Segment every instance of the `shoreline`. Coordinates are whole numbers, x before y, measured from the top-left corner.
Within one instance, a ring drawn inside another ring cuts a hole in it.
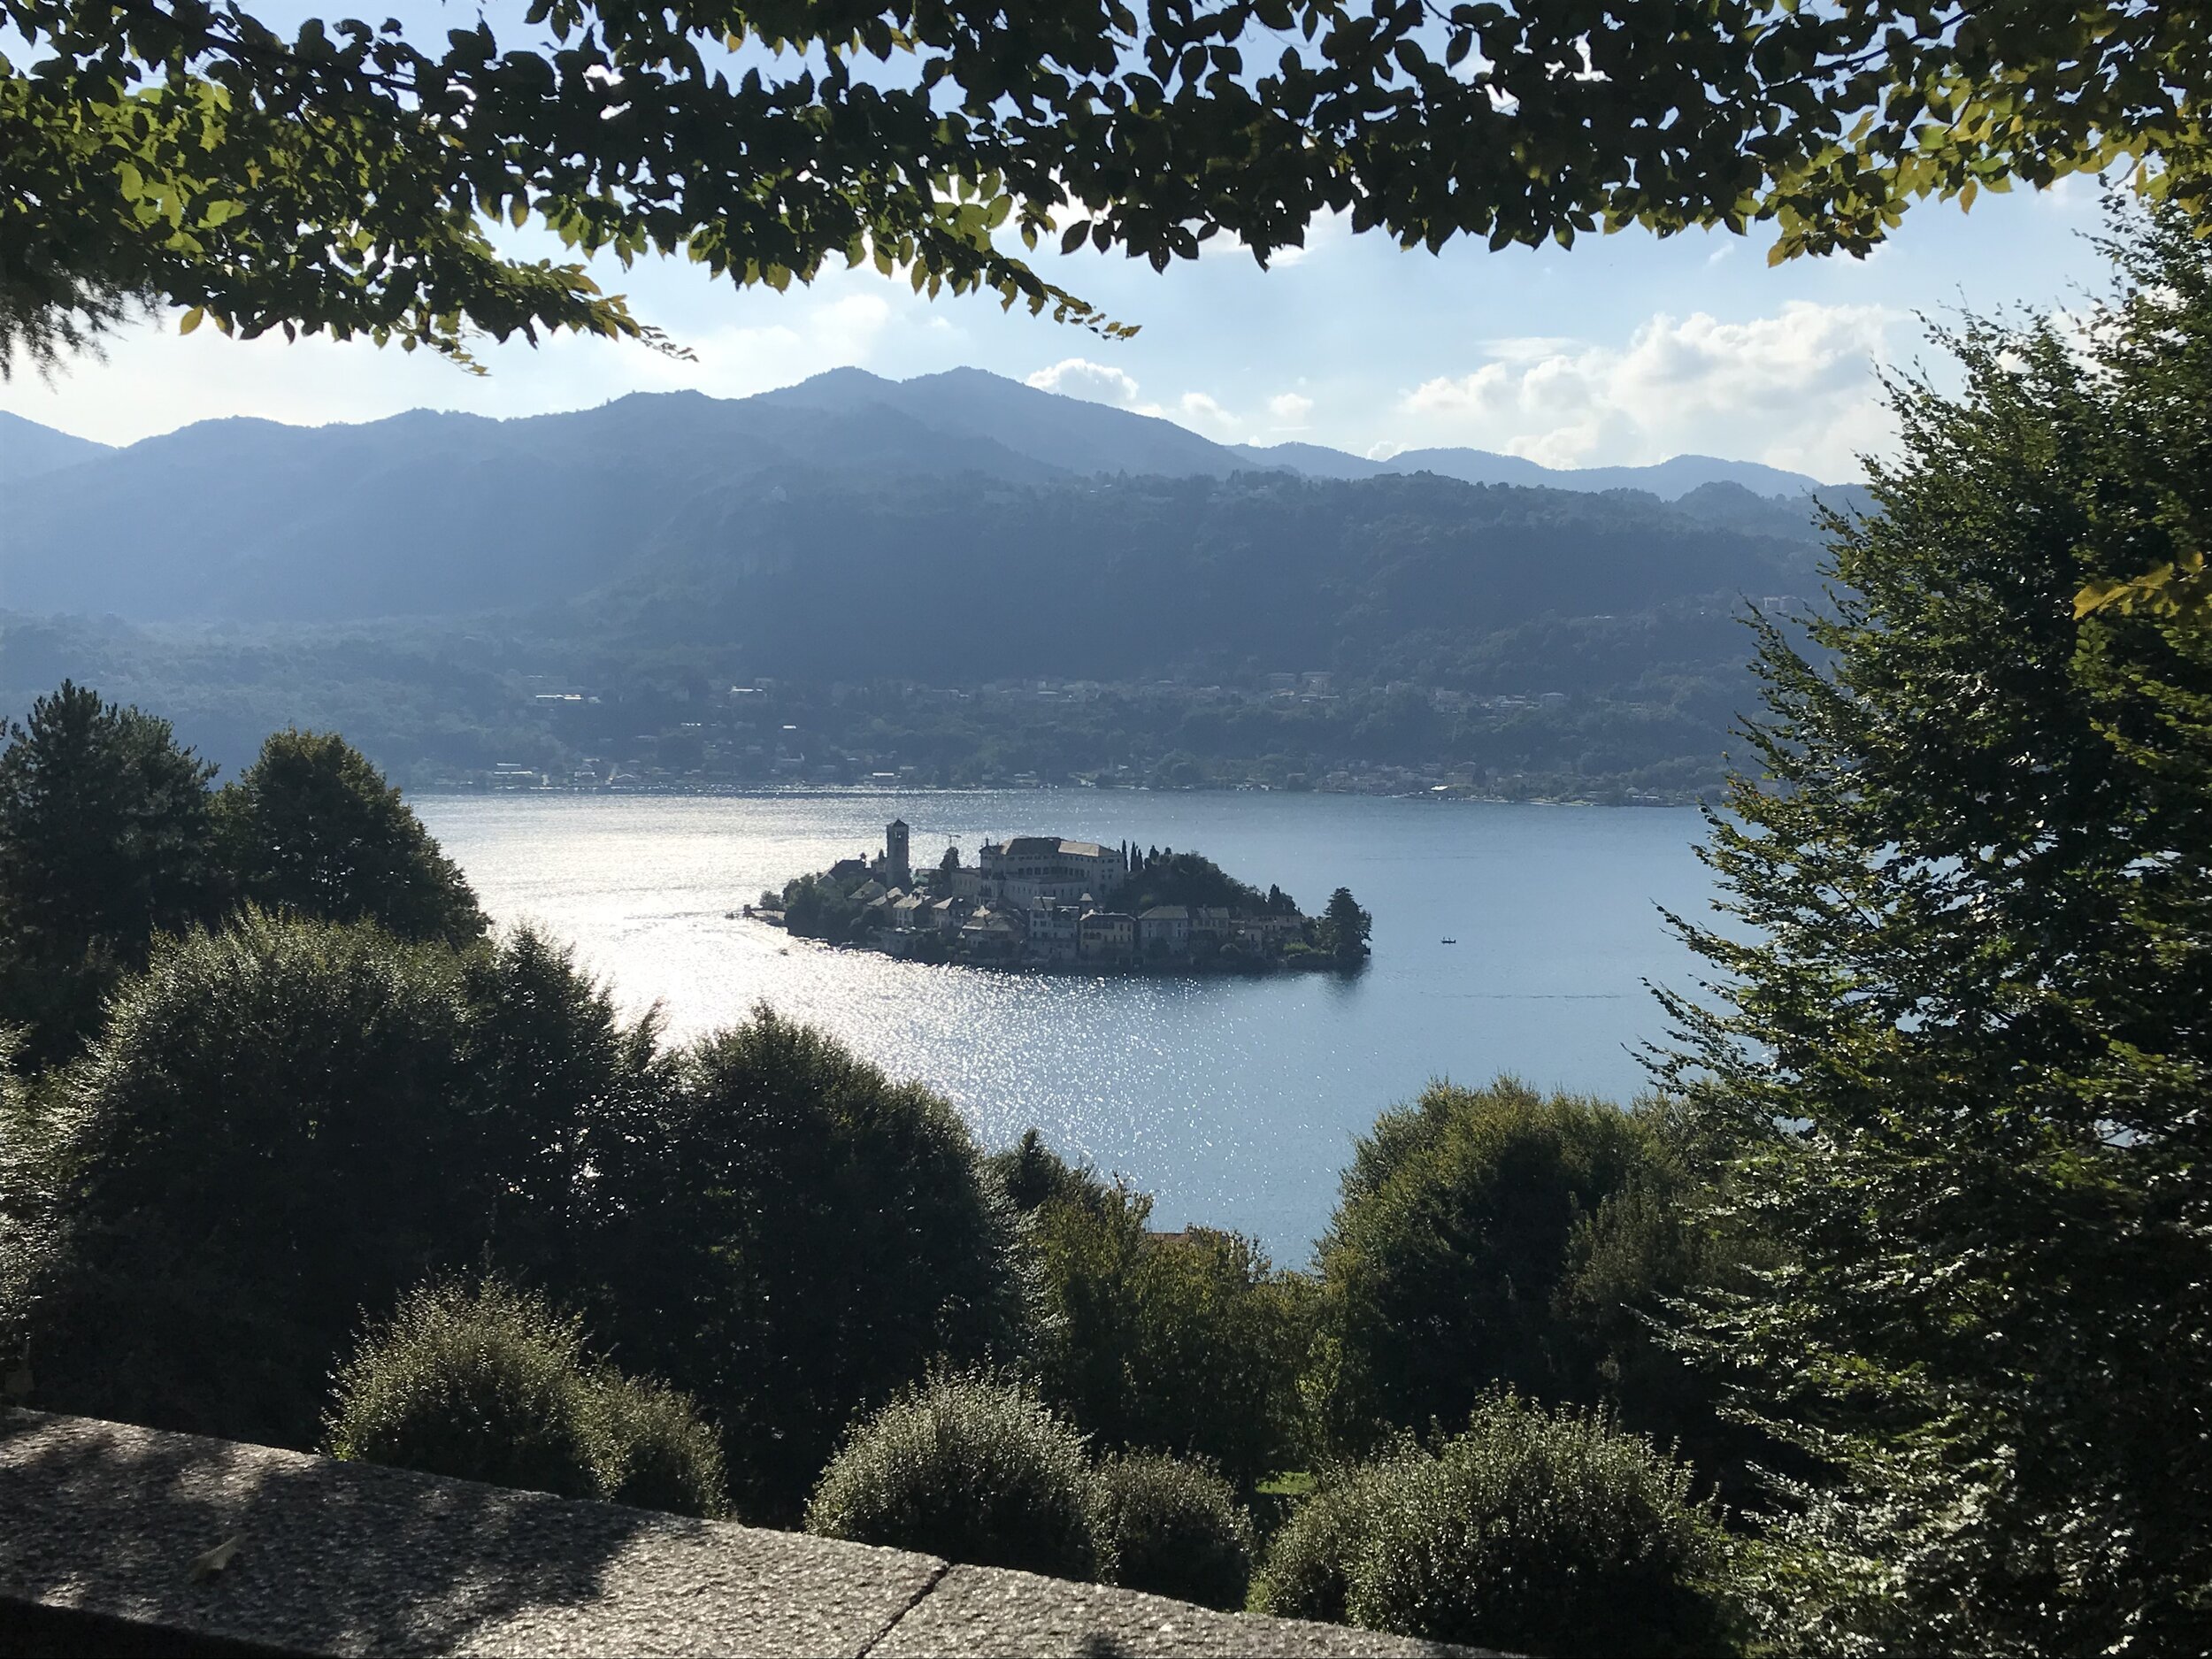
[[[809,783],[685,786],[661,785],[585,789],[557,787],[512,787],[445,785],[404,789],[408,799],[746,799],[845,797],[887,800],[1001,795],[1322,795],[1341,798],[1418,802],[1439,805],[1471,804],[1638,810],[1683,810],[1709,804],[1707,795],[1696,793],[1677,795],[1637,795],[1617,800],[1584,796],[1521,796],[1475,794],[1342,790],[1279,790],[1262,787],[1202,787],[1156,790],[1145,786],[1097,789],[1081,786],[990,784],[965,787],[861,784]]]

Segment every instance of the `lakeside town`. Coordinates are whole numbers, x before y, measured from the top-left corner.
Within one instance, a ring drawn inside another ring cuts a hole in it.
[[[1198,854],[1033,834],[983,843],[972,864],[949,845],[935,864],[914,865],[910,826],[895,818],[887,825],[882,849],[840,860],[827,870],[796,879],[741,913],[801,936],[919,961],[1042,969],[1070,967],[1246,972],[1356,966],[1368,956],[1371,920],[1346,888],[1339,887],[1320,916],[1307,916],[1279,887],[1263,891],[1238,880]]]

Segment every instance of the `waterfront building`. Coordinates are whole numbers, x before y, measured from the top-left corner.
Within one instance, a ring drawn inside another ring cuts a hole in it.
[[[1085,961],[1126,961],[1134,952],[1135,918],[1128,914],[1094,910],[1084,913],[1079,921],[1079,956]]]
[[[1138,918],[1138,945],[1146,955],[1179,955],[1187,953],[1190,946],[1191,926],[1188,910],[1181,905],[1162,905],[1147,909]]]
[[[1074,962],[1079,956],[1080,910],[1077,906],[1041,897],[1025,907],[1028,955],[1034,960],[1049,963]]]

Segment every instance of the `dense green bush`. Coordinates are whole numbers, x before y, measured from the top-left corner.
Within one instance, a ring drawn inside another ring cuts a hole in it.
[[[713,1437],[681,1394],[588,1363],[580,1320],[555,1313],[542,1298],[488,1281],[480,1285],[434,1284],[410,1293],[388,1321],[370,1332],[337,1375],[334,1402],[327,1419],[326,1448],[333,1455],[574,1497],[598,1497],[694,1515],[718,1515],[724,1507],[720,1456]]]
[[[727,1509],[726,1462],[718,1436],[701,1418],[694,1402],[687,1395],[649,1379],[628,1377],[607,1366],[590,1375],[585,1409],[595,1434],[603,1495],[623,1504],[703,1517],[722,1516]]]
[[[1631,1427],[1690,1445],[1719,1466],[1739,1461],[1750,1443],[1716,1417],[1711,1386],[1655,1338],[1647,1320],[1688,1286],[1727,1277],[1748,1245],[1721,1240],[1696,1215],[1700,1197],[1672,1112],[1655,1101],[1625,1112],[1603,1100],[1540,1093],[1504,1078],[1479,1091],[1434,1084],[1411,1106],[1386,1113],[1358,1145],[1336,1212],[1317,1250],[1323,1279],[1313,1387],[1326,1442],[1340,1454],[1358,1455],[1405,1429],[1418,1433],[1461,1421],[1485,1391],[1502,1385],[1542,1400],[1614,1406]]]
[[[1244,1607],[1251,1573],[1254,1540],[1251,1522],[1225,1479],[1199,1466],[1159,1454],[1136,1454],[1105,1459],[1095,1471],[1094,1491],[1094,1525],[1100,1561],[1111,1583],[1232,1611]]]
[[[697,1042],[676,1056],[666,1087],[641,1096],[598,1148],[596,1202],[605,1219],[594,1234],[592,1269],[604,1279],[604,1298],[588,1311],[624,1353],[698,1397],[725,1427],[734,1503],[746,1518],[774,1525],[798,1519],[814,1482],[853,1417],[918,1379],[933,1359],[975,1364],[1017,1349],[1025,1312],[1009,1208],[985,1183],[967,1127],[948,1102],[917,1083],[895,1083],[831,1040],[761,1009],[748,1024]]]
[[[941,1373],[856,1424],[820,1479],[806,1511],[806,1529],[818,1534],[938,1555],[954,1562],[1019,1569],[1063,1578],[1089,1578],[1099,1566],[1090,1514],[1091,1477],[1083,1435],[1051,1410],[1027,1385],[987,1375]]]
[[[1066,1165],[1033,1135],[994,1162],[994,1172],[1012,1202],[1029,1215],[1028,1242],[1039,1270],[1046,1310],[1035,1356],[1046,1396],[1108,1447],[1160,1450],[1210,1462],[1247,1492],[1262,1478],[1300,1461],[1304,1413],[1297,1386],[1310,1330],[1311,1283],[1297,1275],[1276,1272],[1255,1244],[1239,1235],[1196,1227],[1171,1236],[1148,1233],[1150,1201]]]
[[[1431,1455],[1408,1448],[1324,1489],[1278,1538],[1269,1557],[1263,1603],[1278,1613],[1328,1617],[1419,1637],[1541,1654],[1707,1654],[1728,1646],[1725,1610],[1713,1586],[1725,1563],[1725,1544],[1715,1516],[1693,1499],[1691,1471],[1600,1415],[1536,1407],[1506,1394],[1479,1403],[1466,1430]]]
[[[327,1421],[327,1448],[333,1455],[571,1496],[598,1496],[602,1491],[599,1448],[587,1405],[581,1321],[558,1317],[541,1300],[488,1283],[474,1289],[449,1284],[420,1289],[403,1299],[388,1323],[372,1331],[336,1375],[335,1402]]]
[[[574,1232],[591,1127],[627,1091],[637,1044],[561,957],[522,935],[495,952],[403,944],[370,926],[334,926],[248,914],[224,934],[198,933],[157,948],[148,972],[119,989],[103,1032],[82,1059],[40,1085],[36,1158],[12,1159],[0,1223],[0,1356],[29,1356],[39,1406],[303,1448],[316,1440],[326,1379],[350,1345],[357,1310],[392,1307],[408,1286],[485,1258],[531,1277],[549,1267],[531,1255]],[[543,1019],[548,999],[594,1018]]]
[[[1269,1542],[1263,1570],[1253,1588],[1256,1609],[1279,1617],[1335,1623],[1347,1622],[1351,1573],[1370,1536],[1371,1518],[1402,1459],[1418,1455],[1403,1445],[1368,1462],[1334,1466],[1327,1471],[1310,1494],[1299,1502]]]

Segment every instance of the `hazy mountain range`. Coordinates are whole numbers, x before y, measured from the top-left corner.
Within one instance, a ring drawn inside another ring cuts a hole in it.
[[[1554,472],[1522,459],[1468,449],[1420,450],[1382,463],[1306,445],[1224,447],[1166,420],[1047,392],[966,369],[897,383],[848,368],[752,398],[721,401],[694,393],[636,394],[589,411],[508,420],[419,410],[371,424],[304,428],[245,418],[202,422],[118,450],[10,418],[0,419],[0,610],[118,615],[137,620],[320,620],[504,610],[570,597],[669,557],[756,561],[764,509],[783,499],[962,479],[1012,486],[1075,488],[1097,477],[1221,478],[1262,471],[1327,480],[1440,475],[1471,482],[1586,491],[1628,488],[1702,521],[1783,538],[1805,534],[1815,480],[1760,465],[1682,457],[1653,467]]]
[[[896,382],[856,369],[840,369],[746,400],[716,400],[696,394],[636,394],[598,410],[496,424],[524,429],[524,442],[560,442],[553,434],[565,423],[585,430],[611,409],[627,411],[616,424],[658,424],[641,406],[676,404],[705,430],[750,427],[753,414],[775,420],[794,409],[832,417],[850,461],[902,467],[953,459],[916,442],[907,424],[957,439],[970,451],[968,469],[1008,478],[1104,473],[1222,476],[1256,466],[1342,480],[1428,471],[1469,482],[1586,490],[1641,489],[1671,501],[1706,483],[1727,481],[1769,497],[1792,497],[1824,488],[1809,476],[1760,465],[1686,454],[1653,465],[1556,470],[1522,457],[1464,448],[1424,449],[1377,460],[1310,443],[1222,445],[1162,419],[1044,391],[979,370],[966,368]],[[260,426],[275,423],[217,420],[142,442],[125,452],[0,412],[0,483],[15,481],[122,453],[141,453],[209,427]],[[430,419],[480,423],[482,419],[418,411],[366,426],[304,429],[335,434]],[[802,442],[823,429],[810,422],[787,436]]]

